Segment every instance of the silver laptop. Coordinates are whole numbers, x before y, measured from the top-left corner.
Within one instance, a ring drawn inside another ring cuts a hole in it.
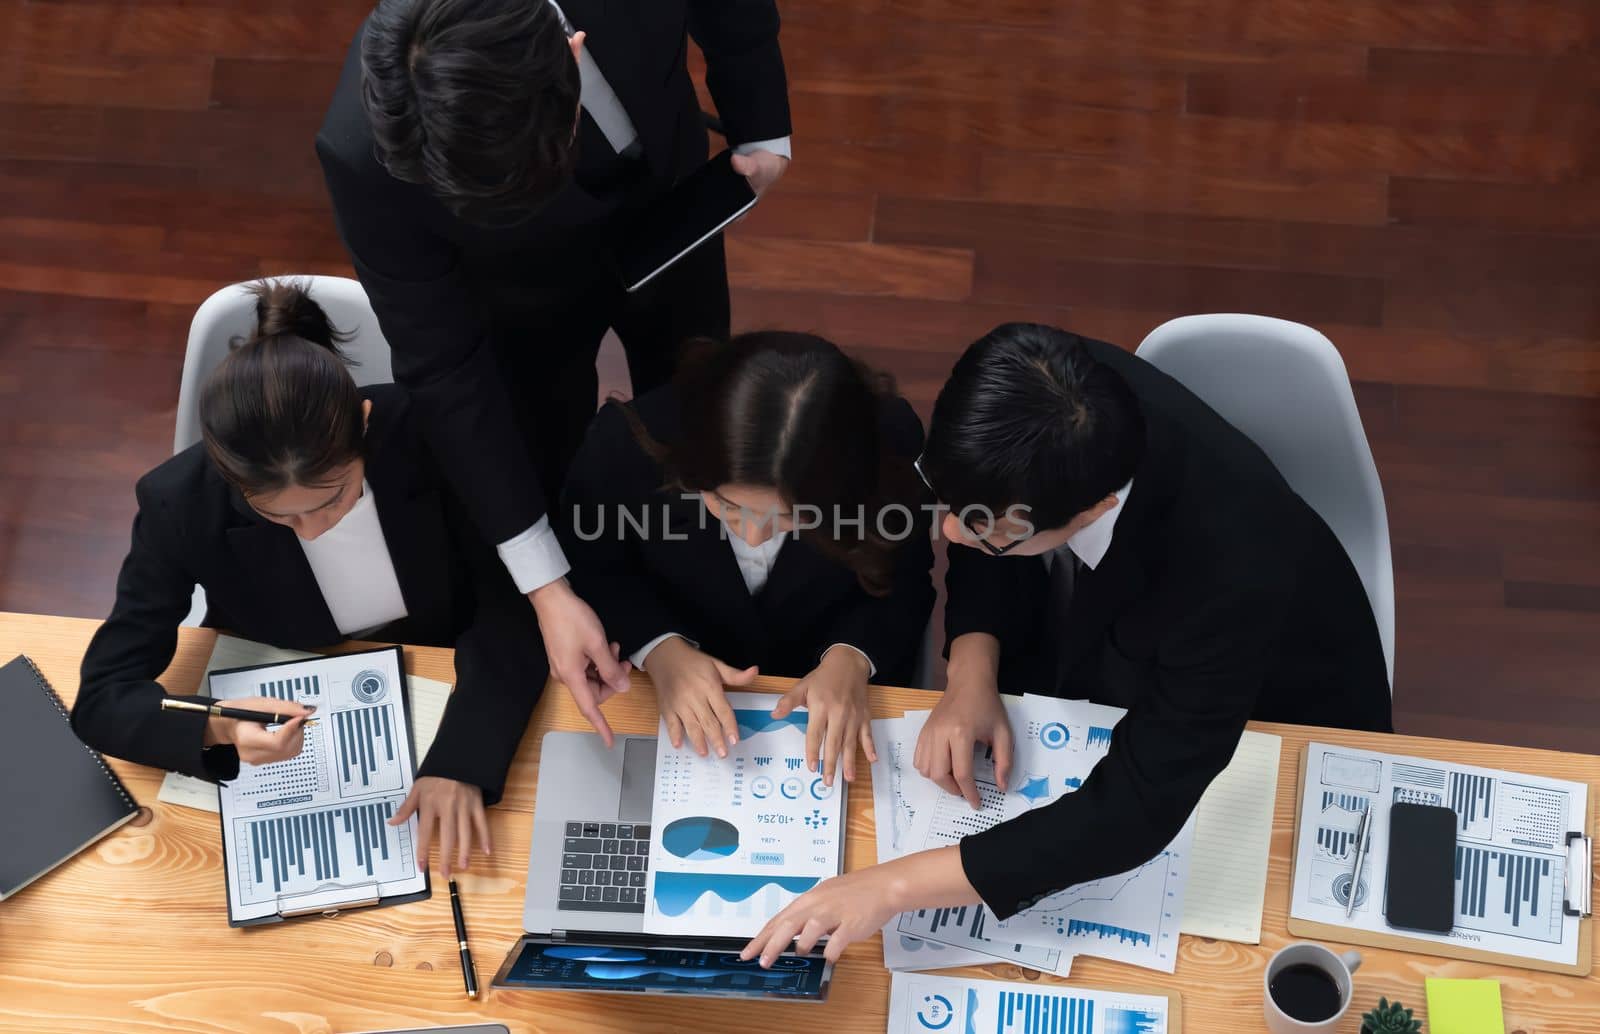
[[[550,732],[542,740],[523,920],[525,934],[511,950],[492,983],[496,988],[624,991],[823,1001],[831,981],[832,965],[823,958],[821,945],[807,956],[787,952],[769,971],[737,957],[745,942],[723,938],[702,939],[644,934],[657,737],[619,736],[610,751],[594,733]]]
[[[540,782],[532,833],[523,923],[525,932],[546,934],[566,930],[637,933],[643,930],[657,738],[620,735],[610,751],[594,733],[551,732],[544,736],[539,765]]]

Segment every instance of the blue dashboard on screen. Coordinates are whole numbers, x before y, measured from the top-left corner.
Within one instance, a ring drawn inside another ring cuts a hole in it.
[[[498,987],[515,988],[612,991],[818,1000],[825,997],[829,974],[824,958],[781,956],[770,970],[762,970],[756,961],[743,962],[736,953],[691,950],[543,943],[528,938],[494,984]]]

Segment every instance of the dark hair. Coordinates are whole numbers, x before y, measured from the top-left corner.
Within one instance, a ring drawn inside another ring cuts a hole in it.
[[[622,408],[641,447],[662,465],[668,485],[687,492],[709,491],[726,484],[747,484],[773,488],[787,504],[819,507],[833,533],[808,539],[811,545],[853,571],[864,590],[876,596],[889,592],[893,545],[875,531],[877,509],[897,502],[914,507],[918,501],[904,472],[909,460],[888,453],[879,426],[883,400],[894,394],[893,380],[848,357],[833,343],[807,333],[764,331],[738,335],[728,342],[692,341],[675,378],[680,413],[679,434],[669,445],[654,440],[629,404],[611,401]],[[829,515],[846,512],[853,518],[860,506],[866,517],[849,537]]]
[[[558,10],[544,0],[380,0],[370,18],[362,43],[362,95],[380,163],[399,180],[425,185],[454,214],[477,223],[512,223],[527,217],[565,185],[575,164],[574,128],[579,104],[579,75]]]
[[[999,515],[1012,505],[1028,505],[1030,522],[1039,529],[1060,527],[1128,483],[1141,460],[1145,449],[1145,422],[1138,403],[1124,379],[1112,368],[1095,360],[1076,335],[1043,324],[1010,323],[999,326],[965,350],[936,400],[921,468],[941,501],[957,512],[976,505]]]
[[[363,398],[348,371],[340,345],[350,337],[333,328],[327,315],[298,282],[262,280],[249,287],[256,299],[257,327],[247,339],[236,341],[231,352],[206,379],[200,398],[200,417],[206,453],[225,478],[247,496],[275,492],[292,485],[321,486],[330,483],[332,473],[362,455],[364,434]]]

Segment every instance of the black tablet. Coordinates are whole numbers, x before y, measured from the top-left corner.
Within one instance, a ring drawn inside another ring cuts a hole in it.
[[[552,938],[525,935],[507,956],[492,985],[498,989],[580,990],[809,1001],[824,1001],[831,983],[832,965],[821,955],[781,955],[770,970],[761,969],[757,960],[743,961],[736,952],[616,944],[555,942]]]
[[[732,151],[723,151],[677,184],[629,226],[615,247],[615,263],[618,276],[628,293],[635,292],[753,207],[757,198],[745,177],[732,169]]]

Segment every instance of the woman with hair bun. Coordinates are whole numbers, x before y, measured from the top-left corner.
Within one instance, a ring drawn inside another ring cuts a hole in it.
[[[474,840],[486,854],[491,848],[485,807],[498,802],[510,763],[547,675],[546,655],[533,614],[491,547],[477,537],[424,441],[404,389],[392,384],[357,388],[339,345],[345,340],[301,284],[266,280],[255,285],[257,327],[210,375],[199,399],[203,441],[160,464],[138,481],[131,547],[118,577],[115,606],[86,651],[71,725],[84,742],[107,754],[213,781],[236,778],[240,763],[265,764],[298,755],[307,708],[277,700],[238,700],[239,706],[300,713],[277,728],[198,714],[160,711],[167,690],[156,680],[175,656],[178,629],[197,585],[204,586],[208,607],[205,624],[279,647],[316,651],[352,638],[455,647],[458,683],[410,796],[392,821],[420,815],[419,857],[425,858],[437,824],[442,873],[467,866]]]

